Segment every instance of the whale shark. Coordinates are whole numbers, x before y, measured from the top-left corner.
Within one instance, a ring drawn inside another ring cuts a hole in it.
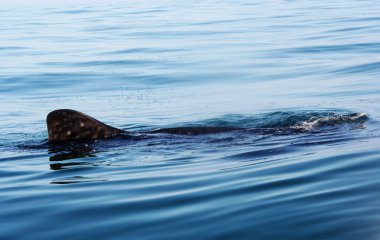
[[[49,141],[72,141],[85,140],[104,139],[113,137],[117,135],[126,133],[126,131],[116,128],[110,126],[92,117],[78,111],[73,110],[69,109],[61,109],[50,112],[47,116],[47,120],[46,118],[48,133],[48,137]]]
[[[48,132],[48,140],[51,142],[60,142],[79,141],[114,138],[120,136],[127,136],[130,132],[117,128],[108,125],[84,113],[70,109],[60,109],[52,111],[48,114],[46,119]],[[224,132],[242,129],[238,127],[209,127],[186,127],[164,128],[147,131],[140,133],[162,133],[186,135],[197,135],[215,133]]]
[[[46,119],[48,132],[48,138],[49,142],[73,142],[102,139],[107,139],[129,137],[135,134],[158,134],[156,133],[187,135],[197,135],[219,133],[240,130],[249,131],[249,133],[264,134],[273,134],[278,135],[300,133],[320,131],[329,131],[336,127],[343,126],[348,124],[351,128],[362,128],[364,123],[369,119],[368,115],[364,113],[314,112],[300,112],[297,116],[297,113],[281,112],[270,113],[264,117],[264,124],[259,124],[252,127],[245,124],[230,126],[218,126],[213,125],[209,126],[187,126],[167,128],[161,128],[152,130],[132,132],[110,126],[86,114],[72,109],[59,109],[53,111],[48,114]],[[263,118],[258,118],[258,122],[262,122]]]

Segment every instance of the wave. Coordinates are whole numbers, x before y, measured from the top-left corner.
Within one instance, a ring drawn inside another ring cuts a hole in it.
[[[187,128],[200,129],[202,128],[207,129],[216,128],[222,130],[217,132],[222,132],[223,129],[230,131],[234,129],[263,130],[281,131],[310,132],[345,126],[349,125],[353,127],[363,127],[363,124],[370,119],[368,114],[364,113],[356,113],[336,111],[278,111],[250,116],[234,114],[225,115],[219,118],[215,118],[192,123],[181,124],[161,129],[182,129]]]
[[[360,125],[367,121],[369,118],[367,114],[365,113],[352,113],[354,114],[342,115],[331,116],[321,117],[313,117],[307,121],[304,121],[295,125],[292,128],[306,131],[310,131],[315,130],[319,128],[326,127],[331,127],[339,125],[349,124]]]

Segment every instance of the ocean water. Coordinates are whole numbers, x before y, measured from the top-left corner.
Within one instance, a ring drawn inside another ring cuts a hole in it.
[[[83,2],[0,3],[0,131],[0,239],[307,239],[380,239],[380,4],[376,1],[223,1],[219,0],[189,1],[139,1]],[[110,125],[130,131],[130,137],[77,143],[55,144],[47,142],[46,116],[51,110],[67,108],[84,112]],[[143,133],[149,130],[173,127],[235,127],[239,130],[203,134]]]

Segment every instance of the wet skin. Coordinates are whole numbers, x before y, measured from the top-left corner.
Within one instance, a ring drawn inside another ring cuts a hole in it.
[[[61,109],[50,112],[47,117],[48,138],[50,142],[62,142],[79,141],[114,138],[123,135],[128,135],[127,131],[110,126],[92,117],[78,111],[69,109]],[[225,127],[178,127],[176,128],[166,128],[149,131],[143,133],[166,133],[171,134],[194,135],[217,133],[241,129],[243,128]]]

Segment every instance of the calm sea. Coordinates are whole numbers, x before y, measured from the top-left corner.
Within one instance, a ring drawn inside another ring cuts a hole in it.
[[[12,5],[0,5],[0,239],[276,239],[287,240],[310,239],[380,240],[380,5],[378,1],[251,1],[247,0],[225,1],[220,0],[190,1],[143,1],[122,2]],[[132,138],[56,145],[48,143],[45,119],[48,112],[61,108],[75,109],[86,113],[110,125],[134,132]],[[196,135],[156,134],[138,134],[146,130],[176,126],[238,127],[246,130]]]

